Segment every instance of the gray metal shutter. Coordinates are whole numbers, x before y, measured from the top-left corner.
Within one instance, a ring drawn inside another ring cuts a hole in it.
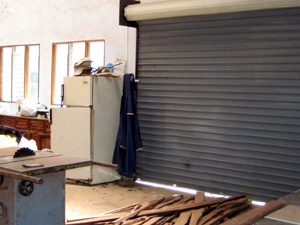
[[[300,7],[291,9],[258,11],[217,15],[199,16],[140,21],[139,26],[138,75],[140,82],[138,86],[138,110],[144,151],[137,154],[137,175],[143,180],[191,188],[203,191],[228,195],[246,194],[252,199],[266,201],[283,196],[300,188],[300,50]]]

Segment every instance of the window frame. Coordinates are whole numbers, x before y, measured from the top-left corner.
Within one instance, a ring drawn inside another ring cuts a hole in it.
[[[0,46],[0,102],[16,103],[15,102],[17,101],[13,101],[13,77],[12,75],[11,82],[11,91],[10,95],[11,97],[11,101],[6,101],[2,99],[3,97],[2,91],[3,89],[3,49],[6,48],[11,48],[20,47],[24,46],[25,49],[24,54],[24,99],[28,97],[29,81],[29,55],[30,49],[29,51],[30,46],[37,46],[39,47],[38,66],[38,90],[37,103],[38,103],[40,95],[40,48],[40,44],[21,44],[19,45],[10,45]],[[10,59],[13,60],[13,57]],[[12,66],[13,68],[13,63]]]
[[[70,44],[77,43],[85,43],[85,56],[83,57],[90,57],[90,43],[95,42],[103,42],[104,44],[104,60],[103,65],[105,61],[105,40],[103,39],[97,39],[95,40],[86,40],[74,41],[62,42],[58,42],[52,43],[52,57],[51,76],[51,105],[61,105],[57,103],[54,103],[55,95],[55,88],[56,82],[55,84],[56,78],[56,61],[57,45],[64,44],[68,44],[68,53],[67,68],[69,68],[69,60],[70,56],[69,54],[70,52],[69,47],[70,49]],[[69,73],[69,69],[67,69],[67,77],[71,76],[70,75]]]

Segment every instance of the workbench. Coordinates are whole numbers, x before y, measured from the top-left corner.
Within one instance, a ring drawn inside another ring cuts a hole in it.
[[[36,155],[26,156],[25,157],[13,158],[14,153],[21,148],[16,147],[0,149],[0,224],[19,225],[65,225],[65,170],[86,166],[91,166],[92,160],[73,157],[66,157],[59,154],[46,152],[36,151]]]

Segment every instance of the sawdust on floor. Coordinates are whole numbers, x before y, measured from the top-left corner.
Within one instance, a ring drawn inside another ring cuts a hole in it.
[[[167,197],[171,196],[175,194],[181,194],[185,196],[192,196],[189,194],[183,193],[165,189],[147,186],[136,184],[132,187],[126,187],[118,185],[118,183],[109,183],[107,184],[103,184],[91,186],[74,184],[66,184],[66,219],[70,219],[83,218],[97,215],[98,214],[115,209],[135,203],[150,201],[162,197]]]

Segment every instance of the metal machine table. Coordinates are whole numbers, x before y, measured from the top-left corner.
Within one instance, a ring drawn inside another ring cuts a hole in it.
[[[36,155],[17,158],[13,158],[14,153],[20,148],[17,147],[0,149],[0,204],[1,208],[0,215],[0,224],[19,225],[65,225],[65,170],[92,165],[91,159],[85,159],[73,157],[66,157],[59,154],[36,151]],[[28,180],[26,176],[38,176],[36,183]],[[40,166],[38,167],[30,167],[32,166]]]

